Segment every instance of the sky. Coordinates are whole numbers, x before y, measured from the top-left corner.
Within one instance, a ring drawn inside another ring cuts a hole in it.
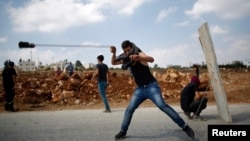
[[[144,52],[148,55],[154,57],[154,62],[148,64],[152,66],[156,65],[164,68],[170,65],[190,66],[193,64],[199,64],[206,63],[205,56],[198,38],[198,30],[204,23],[208,24],[218,64],[227,64],[235,61],[250,62],[250,0],[0,0],[0,67],[4,67],[4,61],[9,60],[14,61],[16,65],[20,59],[26,61],[30,59],[37,62],[40,61],[44,65],[60,61],[67,60],[73,63],[78,59],[83,64],[92,63],[97,64],[97,55],[104,54],[104,62],[110,67],[116,67],[111,64],[111,59],[110,46],[116,46],[118,55],[122,53],[121,44],[123,40],[129,40],[134,43]],[[35,48],[26,48],[20,49],[18,45],[19,41],[25,41],[36,44]],[[84,45],[81,47],[54,47],[49,45]],[[92,47],[96,45],[99,47]]]

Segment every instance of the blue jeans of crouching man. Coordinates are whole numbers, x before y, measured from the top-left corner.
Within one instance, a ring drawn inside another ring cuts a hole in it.
[[[106,111],[110,111],[110,107],[108,102],[107,99],[106,94],[107,82],[103,81],[104,82],[98,82],[98,87],[102,100],[104,104],[105,108]]]
[[[155,82],[150,83],[150,84],[142,86],[138,86],[134,91],[133,95],[127,108],[125,112],[125,113],[121,128],[121,131],[126,133],[130,124],[133,114],[135,110],[141,103],[147,99],[150,99],[156,106],[173,120],[179,127],[183,129],[184,128],[186,124],[184,121],[176,111],[171,107],[167,104],[165,102],[162,96],[160,87],[158,83],[156,82]]]

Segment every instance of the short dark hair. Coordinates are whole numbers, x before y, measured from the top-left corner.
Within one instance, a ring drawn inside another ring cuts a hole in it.
[[[14,62],[10,61],[9,64],[9,66],[13,67],[14,66]]]
[[[97,55],[97,59],[100,61],[103,61],[104,60],[104,56],[103,55],[99,55],[98,57]]]
[[[124,40],[126,41],[123,41],[121,45],[122,47],[122,49],[124,49],[128,47],[129,46],[131,46],[132,48],[133,43],[128,40]]]

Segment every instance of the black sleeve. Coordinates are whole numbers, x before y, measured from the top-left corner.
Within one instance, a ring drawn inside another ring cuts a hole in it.
[[[189,105],[193,102],[195,95],[195,93],[194,86],[189,84],[182,90],[181,95],[181,100],[180,98],[181,107],[183,111],[188,112],[189,110]]]

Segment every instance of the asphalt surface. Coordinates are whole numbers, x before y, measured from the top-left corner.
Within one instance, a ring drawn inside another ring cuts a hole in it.
[[[114,137],[119,131],[125,109],[120,109],[113,109],[111,113],[103,113],[101,109],[87,110],[72,110],[50,111],[14,112],[16,113],[6,112],[0,113],[0,140],[3,141],[77,141],[111,141],[116,139]],[[126,137],[123,141],[187,141],[191,140],[173,121],[156,107],[139,108],[135,112]],[[250,104],[238,104],[236,105],[229,105],[230,114],[231,114],[233,122],[229,123],[221,119],[218,115],[217,107],[214,105],[208,106],[206,110],[201,115],[207,119],[207,121],[195,121],[187,119],[178,105],[171,105],[191,127],[192,127],[196,134],[196,138],[193,140],[200,141],[207,141],[208,139],[207,135],[208,131],[207,127],[211,124],[222,124],[245,125],[250,125]]]

